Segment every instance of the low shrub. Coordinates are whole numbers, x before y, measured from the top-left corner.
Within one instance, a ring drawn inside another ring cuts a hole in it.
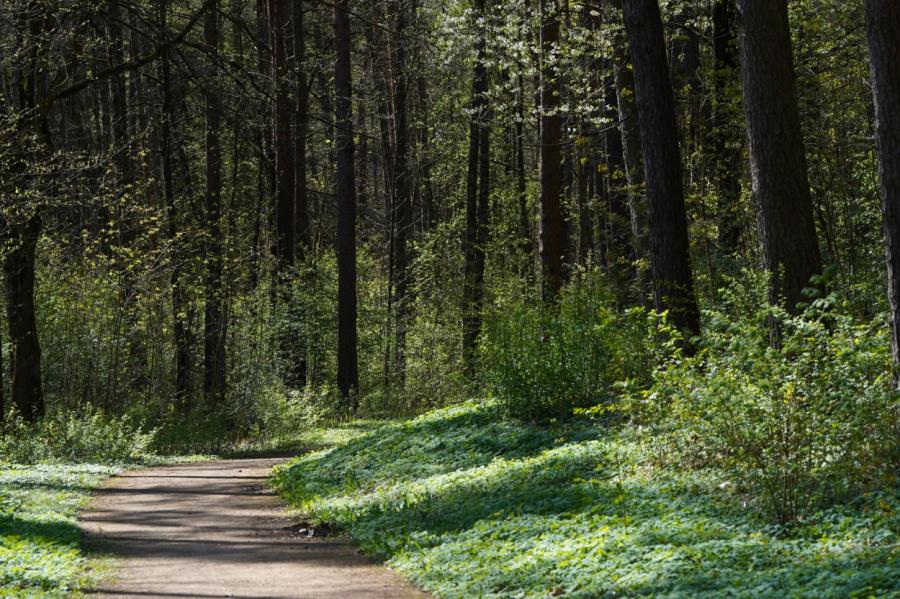
[[[604,279],[596,271],[580,274],[563,292],[556,309],[549,310],[518,295],[497,299],[486,321],[480,344],[481,375],[489,389],[496,394],[507,414],[530,420],[567,416],[576,408],[610,403],[615,396],[617,383],[628,381],[649,381],[648,376],[661,355],[672,348],[659,331],[657,319],[639,308],[618,312]]]
[[[22,464],[32,464],[44,462],[73,462],[114,463],[131,461],[147,454],[156,434],[155,430],[145,430],[129,416],[113,417],[96,408],[86,406],[75,410],[54,412],[36,424],[29,424],[13,412],[9,414],[0,433],[0,461]]]
[[[650,389],[628,395],[622,409],[649,426],[656,454],[680,463],[721,468],[742,493],[783,523],[798,520],[820,508],[895,484],[900,460],[900,403],[891,383],[890,345],[886,327],[877,322],[858,323],[836,297],[816,302],[800,317],[766,306],[764,285],[759,277],[749,277],[751,285],[734,285],[721,308],[705,313],[705,329],[698,353],[692,358],[674,357],[657,369]],[[769,319],[780,322],[781,347],[775,348],[769,344]]]

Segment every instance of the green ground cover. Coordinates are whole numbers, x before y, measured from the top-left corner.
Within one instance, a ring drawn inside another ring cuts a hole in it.
[[[3,465],[0,470],[0,597],[66,597],[89,580],[88,560],[80,546],[81,533],[77,525],[77,512],[88,499],[92,490],[108,477],[121,469],[115,466],[83,464],[49,464],[45,465]]]
[[[648,460],[632,433],[611,431],[584,421],[535,426],[499,419],[494,405],[472,403],[429,413],[414,420],[387,424],[371,432],[346,436],[341,445],[299,457],[275,472],[275,484],[292,505],[312,518],[342,527],[363,549],[388,560],[389,564],[438,597],[751,597],[900,597],[900,503],[895,493],[863,497],[857,504],[832,508],[787,528],[771,525],[727,479],[714,472],[678,472]]]

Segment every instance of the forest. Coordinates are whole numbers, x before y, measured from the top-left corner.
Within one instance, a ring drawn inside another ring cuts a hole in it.
[[[900,597],[900,2],[889,0],[0,0],[0,254],[4,308],[0,321],[0,596],[56,597],[98,592],[126,597]],[[313,558],[293,566],[283,550],[219,537],[222,519],[270,534],[260,518],[221,512],[249,493],[271,509],[287,506],[277,547],[306,542],[316,559],[344,550],[345,569],[335,580]],[[158,565],[153,583],[135,574],[150,556],[173,563],[196,554],[197,568]],[[198,546],[186,553],[152,526],[174,527]],[[300,592],[294,581],[307,578],[332,590]],[[126,539],[147,533],[147,548],[133,550]]]

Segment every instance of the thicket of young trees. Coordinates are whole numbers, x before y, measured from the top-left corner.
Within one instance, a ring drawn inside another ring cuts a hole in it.
[[[294,0],[25,0],[0,7],[2,240],[6,307],[3,330],[3,413],[12,407],[26,420],[85,404],[165,423],[212,415],[244,434],[301,399],[320,410],[404,413],[446,402],[481,381],[509,390],[511,372],[578,373],[571,389],[546,388],[546,396],[575,398],[615,362],[603,346],[627,325],[595,328],[599,316],[635,323],[633,307],[667,313],[668,334],[634,325],[644,339],[689,356],[704,346],[705,311],[722,308],[724,292],[762,267],[769,301],[766,344],[781,349],[787,322],[810,306],[834,305],[860,322],[890,323],[895,368],[900,359],[900,82],[900,8],[888,0],[855,3],[803,0],[589,0],[380,0],[367,2]],[[527,353],[513,337],[518,309],[535,310],[534,342],[547,350]],[[554,345],[554,323],[573,317],[577,331]],[[535,390],[541,375],[528,374],[512,387]]]

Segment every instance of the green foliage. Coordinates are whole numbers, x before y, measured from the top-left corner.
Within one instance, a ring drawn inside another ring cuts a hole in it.
[[[749,285],[734,283],[725,294],[722,308],[706,311],[706,330],[696,357],[670,360],[657,370],[650,390],[632,395],[625,409],[651,426],[658,453],[678,463],[724,468],[751,501],[759,502],[782,523],[798,519],[821,507],[895,484],[900,457],[900,403],[890,381],[891,365],[887,332],[881,324],[856,322],[836,300],[816,300],[803,316],[794,317],[765,305],[762,276],[747,273]],[[769,345],[769,319],[778,320],[782,345],[776,349]]]
[[[46,462],[68,462],[121,463],[135,460],[146,455],[155,438],[156,430],[145,431],[131,416],[113,417],[96,408],[86,406],[77,410],[55,412],[36,424],[29,425],[14,413],[10,414],[0,431],[0,462],[31,464]]]
[[[68,597],[88,580],[87,560],[79,548],[81,532],[76,523],[77,510],[88,500],[90,491],[106,478],[116,472],[117,467],[90,465],[58,465],[14,466],[8,465],[0,468],[0,597]]]
[[[616,310],[604,280],[596,271],[580,275],[564,290],[557,307],[542,306],[517,292],[497,299],[486,322],[480,345],[481,372],[486,384],[500,399],[506,413],[527,419],[567,416],[576,408],[610,403],[616,392],[616,383],[645,378],[667,345],[657,330],[657,319],[638,309],[630,309],[623,314]]]
[[[581,420],[542,426],[498,419],[497,403],[473,403],[432,412],[414,420],[390,424],[331,449],[301,457],[276,471],[275,483],[295,507],[317,519],[342,527],[364,549],[389,559],[388,563],[440,598],[564,596],[589,598],[607,596],[704,597],[735,596],[782,597],[786,588],[796,597],[886,596],[900,591],[900,522],[896,495],[875,495],[856,505],[820,513],[788,532],[770,525],[754,510],[743,507],[740,496],[715,471],[684,473],[644,460],[638,444],[625,433],[614,433]]]

